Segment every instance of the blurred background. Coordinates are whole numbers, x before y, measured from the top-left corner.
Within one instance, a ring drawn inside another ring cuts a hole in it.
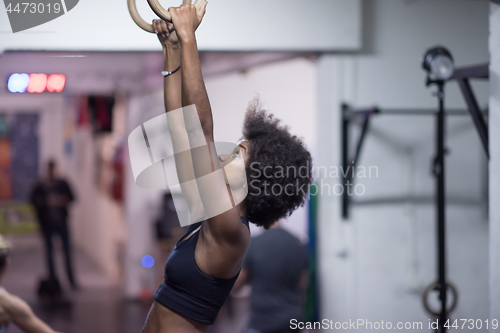
[[[303,138],[314,157],[315,167],[328,167],[328,175],[317,171],[316,180],[322,190],[284,222],[282,226],[309,247],[311,276],[306,311],[309,320],[325,318],[341,322],[362,318],[369,321],[422,322],[426,332],[428,320],[435,318],[425,311],[421,298],[426,287],[437,279],[436,216],[432,163],[435,156],[435,117],[418,115],[380,115],[372,119],[357,165],[378,171],[356,181],[364,191],[352,197],[348,218],[341,217],[341,196],[326,190],[342,183],[342,175],[329,172],[342,165],[341,104],[399,110],[437,110],[436,87],[425,87],[426,73],[421,67],[421,57],[430,46],[442,45],[449,49],[457,67],[490,63],[490,80],[470,81],[480,109],[488,113],[491,158],[489,162],[457,82],[446,84],[446,108],[463,111],[463,116],[446,117],[447,274],[459,293],[458,305],[449,318],[500,319],[500,159],[500,86],[500,4],[492,0],[393,0],[249,1],[212,0],[197,34],[204,77],[213,110],[216,142],[238,142],[247,103],[258,95],[266,109],[291,127],[290,131]],[[67,332],[140,332],[155,291],[162,280],[164,261],[180,235],[168,192],[142,189],[135,184],[129,162],[127,137],[134,128],[164,112],[161,48],[156,36],[141,30],[130,18],[125,0],[85,0],[54,21],[12,34],[7,12],[0,9],[0,231],[12,242],[11,263],[1,285],[27,301],[37,314],[56,330]],[[39,294],[40,282],[48,277],[44,242],[31,198],[34,185],[47,177],[49,160],[56,161],[56,176],[67,181],[74,195],[67,220],[73,253],[71,260],[77,285],[72,288],[66,276],[62,242],[55,236],[55,270],[63,291],[56,303]],[[248,288],[232,295],[210,332],[243,332],[249,317]],[[140,15],[148,22],[155,18],[145,0],[137,0]],[[353,152],[362,126],[353,121],[350,148]],[[146,269],[143,258],[148,255],[154,258],[154,265]],[[435,310],[440,306],[436,296],[429,301]],[[179,4],[166,0],[161,2],[165,8]],[[252,236],[263,232],[252,226]]]

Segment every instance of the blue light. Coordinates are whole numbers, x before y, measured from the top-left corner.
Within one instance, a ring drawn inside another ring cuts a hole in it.
[[[22,93],[26,92],[29,82],[29,75],[25,73],[14,73],[9,77],[8,84],[8,90],[13,93]]]
[[[146,268],[150,268],[154,265],[154,261],[155,262],[153,257],[149,255],[147,255],[142,258],[142,265]]]

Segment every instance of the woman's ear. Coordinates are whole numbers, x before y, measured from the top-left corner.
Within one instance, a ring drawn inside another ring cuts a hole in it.
[[[244,147],[245,147],[246,150],[248,150],[249,146],[249,141],[247,140],[243,140],[239,143]]]

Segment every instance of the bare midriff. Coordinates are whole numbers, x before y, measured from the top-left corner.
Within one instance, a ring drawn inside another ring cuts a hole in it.
[[[203,333],[207,331],[209,327],[209,325],[190,319],[175,312],[162,305],[155,300],[154,303],[148,315],[145,326],[142,333]]]

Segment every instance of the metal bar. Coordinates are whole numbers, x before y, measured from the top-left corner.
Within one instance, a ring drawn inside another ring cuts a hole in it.
[[[487,63],[485,64],[456,68],[453,75],[450,79],[451,80],[455,79],[458,80],[466,78],[489,78],[489,64]]]
[[[378,113],[379,111],[379,109],[375,107],[371,108],[361,109],[352,109],[348,108],[345,113],[345,116],[349,117],[364,116]]]
[[[368,113],[371,115],[413,115],[424,116],[435,115],[439,112],[437,110],[425,109],[360,109],[358,110],[350,110],[346,111],[345,116],[352,118],[356,117],[365,116],[370,110],[374,112]],[[466,116],[470,114],[468,110],[450,109],[445,111],[445,115],[456,116]],[[487,114],[487,112],[479,111],[482,114]]]
[[[369,112],[365,114],[365,118],[363,124],[361,133],[357,143],[354,157],[352,160],[352,165],[349,165],[349,148],[349,128],[350,118],[346,114],[347,110],[349,110],[349,106],[346,104],[342,104],[342,152],[343,184],[344,185],[342,195],[342,218],[346,220],[349,216],[350,198],[348,188],[352,183],[354,176],[354,170],[360,157],[361,151],[369,126],[369,122],[371,113]]]
[[[359,206],[382,205],[390,205],[413,204],[422,204],[422,205],[435,203],[435,196],[384,196],[380,197],[375,197],[377,198],[351,200],[350,203],[352,205]],[[473,206],[480,206],[484,205],[484,201],[480,199],[469,198],[453,197],[448,196],[446,202],[447,205]]]
[[[468,79],[464,78],[462,79],[457,79],[458,83],[469,109],[469,112],[473,120],[475,126],[480,138],[484,149],[489,159],[489,147],[488,128],[479,108],[477,101],[471,87]]]
[[[436,196],[438,245],[438,283],[437,288],[439,292],[439,298],[441,302],[441,307],[438,325],[438,333],[445,332],[446,328],[444,325],[447,319],[446,302],[447,295],[446,272],[446,234],[445,223],[446,219],[445,212],[445,162],[444,158],[445,152],[445,123],[444,100],[444,82],[438,82],[439,111],[437,115],[436,130],[436,157],[434,167],[434,173],[436,177],[436,185],[437,191]]]
[[[424,110],[412,109],[402,110],[392,109],[394,110],[389,109],[379,110],[379,114],[386,115],[435,115],[439,112],[436,110]],[[450,109],[445,111],[445,115],[461,116],[465,116],[469,114],[467,110],[454,109]]]
[[[342,104],[342,110],[341,108],[342,116],[342,157],[341,155],[343,171],[344,170],[347,170],[348,164],[349,139],[349,119],[346,115],[346,113],[349,108],[347,104]],[[343,173],[343,180],[344,190],[342,194],[342,219],[347,220],[349,216],[349,197],[347,191],[347,186],[348,178],[344,171]]]
[[[357,144],[356,151],[353,161],[353,166],[351,167],[355,168],[357,166],[362,147],[364,142],[369,125],[370,115],[368,115],[370,114],[366,115],[364,120],[361,133]],[[350,180],[354,179],[353,178],[353,175],[354,169],[350,174]]]

